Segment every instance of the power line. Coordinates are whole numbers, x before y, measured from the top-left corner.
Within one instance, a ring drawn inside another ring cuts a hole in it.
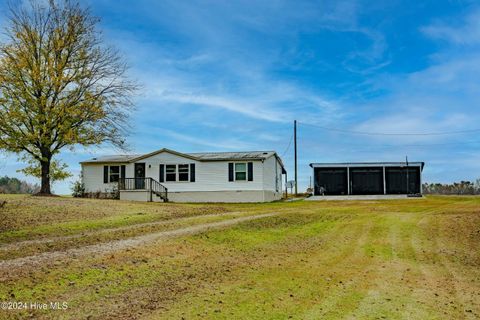
[[[318,125],[305,123],[301,123],[302,125],[319,128],[325,130],[334,131],[343,133],[354,134],[365,135],[388,136],[433,136],[448,135],[463,134],[480,132],[480,129],[463,130],[457,131],[433,132],[429,132],[419,133],[421,132],[413,133],[396,133],[374,132],[370,132],[358,131],[326,127]]]
[[[465,141],[467,142],[462,142],[442,143],[420,144],[385,144],[368,146],[373,148],[378,147],[418,147],[439,146],[458,145],[462,145],[475,144],[480,143],[480,141]],[[354,147],[359,145],[348,145]]]
[[[293,135],[293,132],[290,138],[290,140],[288,144],[288,145],[284,151],[281,155],[280,157],[283,158],[284,156],[288,151],[290,147],[293,140],[294,133]]]
[[[429,147],[455,145],[455,146],[460,145],[476,144],[480,144],[480,141],[470,141],[468,142],[447,143],[427,144],[411,144],[385,145],[387,144],[379,145],[372,145],[365,148],[365,145],[347,144],[341,144],[342,147],[347,149],[350,151],[358,152],[369,151],[377,149],[390,148],[400,148],[404,147],[413,148],[418,147],[422,148]]]
[[[391,148],[412,147],[416,147],[445,146],[454,145],[452,146],[463,145],[476,144],[480,144],[480,141],[469,141],[465,142],[461,142],[443,143],[421,144],[376,144],[370,145],[366,148],[365,145],[351,144],[341,144],[341,146],[349,148],[355,148],[355,150],[368,150],[378,148]]]
[[[422,144],[409,144],[389,145],[379,145],[377,146],[390,147],[419,147],[438,146],[457,145],[464,145],[480,143],[480,141],[468,141],[466,142],[462,142],[442,143]]]

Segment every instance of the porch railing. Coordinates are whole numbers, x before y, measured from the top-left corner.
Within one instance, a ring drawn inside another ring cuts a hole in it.
[[[119,187],[118,187],[120,191],[129,190],[144,190],[150,192],[150,200],[151,202],[154,194],[162,199],[166,202],[168,201],[168,189],[164,186],[154,179],[149,177],[144,178],[123,178],[119,179]]]

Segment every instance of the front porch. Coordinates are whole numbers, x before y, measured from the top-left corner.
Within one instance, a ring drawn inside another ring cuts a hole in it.
[[[153,178],[145,177],[147,178],[123,178],[119,179],[118,187],[120,196],[120,200],[140,201],[151,202],[168,202],[168,189]]]

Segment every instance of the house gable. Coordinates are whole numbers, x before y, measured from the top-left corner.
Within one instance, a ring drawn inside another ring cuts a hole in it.
[[[150,158],[162,153],[167,153],[192,160],[198,160],[196,157],[186,154],[175,151],[170,149],[164,148],[163,148],[156,151],[137,157],[130,160],[130,162],[139,162],[148,158]]]

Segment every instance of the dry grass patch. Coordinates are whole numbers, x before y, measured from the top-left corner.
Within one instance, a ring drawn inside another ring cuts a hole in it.
[[[200,215],[224,213],[230,211],[228,207],[210,204],[197,205],[166,203],[147,203],[112,200],[84,199],[60,197],[37,197],[21,195],[0,195],[0,199],[6,199],[7,203],[0,211],[0,243],[7,243],[22,240],[27,240],[51,236],[78,234],[84,231],[88,231],[125,226],[141,223]]]

